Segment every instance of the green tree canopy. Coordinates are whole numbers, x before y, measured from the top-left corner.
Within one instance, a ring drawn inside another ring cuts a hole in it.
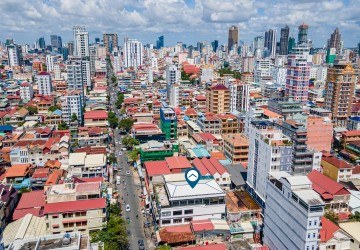
[[[137,161],[139,153],[140,153],[140,150],[136,148],[137,149],[134,149],[128,153],[128,159],[132,162],[133,162]]]
[[[71,121],[74,122],[78,120],[78,118],[76,114],[74,112],[71,117]]]
[[[131,118],[128,118],[120,120],[119,124],[119,128],[124,130],[128,132],[132,127],[134,123],[134,122]]]
[[[114,154],[110,154],[110,156],[108,158],[108,163],[110,164],[117,163],[117,159],[115,155]]]
[[[38,113],[38,109],[37,108],[28,106],[28,107],[25,108],[29,111],[29,115],[33,115]]]
[[[338,224],[339,220],[339,218],[338,213],[337,215],[334,211],[330,210],[324,213],[324,217],[325,217],[331,221],[336,224]]]
[[[53,106],[49,107],[48,111],[54,112],[56,110],[60,110],[62,109],[58,106]]]
[[[116,128],[118,125],[118,119],[115,114],[116,113],[110,112],[108,114],[108,118],[109,126],[112,128]]]
[[[131,136],[127,135],[129,136],[125,136],[122,140],[122,143],[127,147],[132,147],[136,145],[139,145],[140,143],[140,142]]]
[[[67,124],[68,123],[62,122],[58,125],[58,130],[67,130],[69,128]]]

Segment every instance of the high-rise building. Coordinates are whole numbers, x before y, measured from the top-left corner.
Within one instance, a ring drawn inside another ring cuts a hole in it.
[[[6,47],[8,45],[14,44],[14,39],[10,38],[7,38],[5,42]]]
[[[254,54],[256,57],[257,58],[261,58],[263,56],[264,50],[264,37],[262,36],[258,36],[254,38],[253,50]]]
[[[238,27],[233,25],[229,28],[228,37],[228,51],[232,50],[234,45],[238,46],[239,44],[239,32]]]
[[[175,112],[172,108],[168,107],[164,107],[160,108],[160,127],[162,131],[165,135],[166,140],[173,140],[177,138],[177,117]]]
[[[83,120],[83,101],[80,90],[71,90],[67,92],[59,99],[61,100],[62,112],[62,120],[68,124],[69,125],[71,121],[72,116],[74,113],[77,117],[78,125],[81,125]]]
[[[51,76],[49,73],[45,72],[41,72],[37,74],[36,79],[38,86],[38,92],[40,95],[49,96],[52,94],[52,83]]]
[[[110,53],[112,53],[114,49],[118,47],[118,37],[116,33],[104,33],[103,35],[103,39],[104,47],[105,47],[107,52]]]
[[[215,40],[211,43],[213,51],[216,52],[218,47],[218,40]]]
[[[124,51],[125,67],[130,68],[128,67],[132,67],[136,69],[141,65],[143,64],[143,47],[141,42],[135,39],[133,39],[125,38],[124,47],[123,49]]]
[[[249,152],[248,157],[247,180],[247,189],[250,195],[263,207],[265,206],[266,188],[266,181],[269,172],[290,171],[291,167],[292,152],[293,148],[290,142],[291,140],[288,136],[283,135],[281,131],[275,128],[272,122],[265,120],[252,120],[249,125]]]
[[[270,29],[269,30],[265,32],[264,48],[267,50],[266,56],[272,57],[270,58],[275,58],[276,52],[276,30]]]
[[[335,48],[336,50],[336,54],[341,54],[342,45],[341,42],[341,35],[338,28],[336,28],[333,33],[332,33],[327,45],[328,49],[331,48]]]
[[[52,55],[48,55],[50,54],[46,55],[46,66],[47,72],[51,72],[54,71],[54,63],[58,62],[57,61],[57,57]]]
[[[62,39],[59,35],[57,38],[57,43],[58,47],[56,48],[61,49],[62,49],[63,45],[62,44]]]
[[[307,43],[308,41],[308,37],[307,39],[309,25],[303,23],[299,26],[298,37],[298,44]]]
[[[308,99],[308,94],[310,75],[310,70],[312,63],[312,56],[309,54],[310,50],[307,44],[302,43],[294,47],[291,52],[288,56],[288,62],[287,66],[288,70],[286,84],[286,95],[293,98],[297,101],[306,102]]]
[[[68,78],[67,77],[68,90],[73,91],[71,90],[76,90],[80,91],[81,96],[83,101],[84,100],[85,86],[83,79],[83,72],[81,60],[71,60],[68,65],[67,63],[66,69]]]
[[[179,103],[180,97],[180,85],[177,83],[171,86],[169,102],[172,107],[175,108],[179,107],[180,105],[180,101]]]
[[[94,76],[95,74],[96,68],[95,70],[96,54],[96,46],[89,46],[89,53],[90,57],[89,55],[90,67],[90,72],[91,76]]]
[[[211,112],[217,114],[227,113],[230,112],[230,90],[224,85],[219,84],[219,85],[208,87],[206,91],[206,110],[207,112]]]
[[[158,39],[156,43],[156,48],[159,49],[164,47],[164,36],[160,36],[159,38],[158,36]]]
[[[248,83],[243,82],[237,79],[227,79],[225,83],[225,85],[230,91],[230,112],[232,113],[237,111],[241,112],[245,111],[246,112],[249,110],[250,106],[250,84]]]
[[[76,46],[77,52],[76,50],[76,55],[82,57],[89,57],[89,36],[88,32],[78,32],[76,35]]]
[[[285,27],[281,29],[280,46],[279,54],[282,55],[287,55],[288,53],[289,34],[289,27],[286,25]]]
[[[62,53],[63,59],[64,61],[68,59],[69,53],[69,48],[65,47],[63,48],[62,49]]]
[[[278,172],[276,173],[270,173],[266,181],[266,207],[264,211],[264,243],[271,249],[313,250],[318,249],[318,243],[320,242],[321,218],[324,214],[325,203],[321,199],[320,195],[313,190],[312,183],[307,176],[293,176],[284,172]]]
[[[51,46],[54,48],[58,48],[58,36],[56,35],[51,35],[50,38]]]
[[[264,77],[265,78],[266,78],[272,75],[270,70],[271,66],[271,60],[268,58],[262,58],[264,59],[259,59],[255,61],[254,76],[254,80],[256,83],[260,83]]]
[[[17,45],[15,44],[11,44],[6,46],[7,50],[8,58],[8,64],[10,67],[11,68],[15,66],[20,66],[20,52]]]
[[[46,47],[45,39],[42,37],[41,36],[38,40],[38,45],[40,49],[45,49]]]
[[[350,63],[343,61],[335,60],[333,66],[327,69],[327,80],[325,86],[324,103],[325,101],[325,109],[332,111],[332,118],[333,124],[337,126],[346,127],[348,118],[350,116],[352,108],[354,90],[359,71],[353,68]]]
[[[31,100],[33,97],[33,88],[32,84],[31,84],[27,82],[23,82],[20,86],[20,96],[22,100]]]
[[[67,46],[68,50],[68,55],[74,55],[74,51],[75,53],[74,48],[74,42],[69,42]]]
[[[74,45],[73,52],[75,53],[70,53],[70,47],[69,50],[69,54],[72,55],[78,55],[77,52],[78,52],[77,43],[77,34],[80,33],[87,31],[85,30],[85,26],[78,25],[74,25],[76,26],[73,26],[73,39],[74,43],[72,44]]]
[[[203,52],[202,51],[204,47],[204,43],[202,42],[197,42],[197,49],[199,52]]]
[[[172,85],[176,84],[180,80],[181,74],[176,65],[167,65],[166,68],[166,84],[167,96],[168,100],[170,99],[171,89]]]
[[[294,37],[289,37],[288,46],[288,53],[291,53],[292,49],[294,48],[296,44],[295,39]]]

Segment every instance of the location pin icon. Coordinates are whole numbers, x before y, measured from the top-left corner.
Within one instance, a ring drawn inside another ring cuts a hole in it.
[[[185,172],[185,178],[188,184],[193,188],[196,186],[199,181],[201,176],[199,171],[195,168],[191,168]]]

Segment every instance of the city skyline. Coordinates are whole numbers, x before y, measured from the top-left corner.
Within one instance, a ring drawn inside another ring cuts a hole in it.
[[[15,39],[17,43],[25,43],[32,44],[40,37],[45,37],[46,43],[50,45],[50,35],[56,34],[62,37],[64,43],[72,40],[72,25],[85,25],[92,41],[106,32],[117,33],[119,38],[119,44],[123,45],[124,36],[137,39],[144,44],[151,43],[156,44],[157,38],[161,35],[165,35],[165,46],[175,45],[178,40],[186,44],[195,45],[197,41],[208,41],[219,40],[219,44],[226,44],[228,28],[232,25],[239,26],[239,39],[248,44],[257,36],[262,35],[269,29],[276,29],[279,35],[281,27],[288,25],[290,29],[290,34],[297,38],[298,26],[302,23],[306,22],[310,26],[308,38],[313,40],[315,47],[323,47],[337,26],[340,30],[345,47],[355,47],[360,40],[360,17],[356,14],[360,6],[360,2],[354,0],[334,1],[318,1],[306,0],[302,1],[284,0],[275,0],[270,4],[266,1],[222,1],[221,6],[216,0],[206,1],[197,0],[125,1],[120,2],[113,0],[100,2],[91,1],[87,3],[78,0],[68,1],[51,0],[43,1],[18,1],[5,0],[0,2],[4,15],[3,29],[0,31],[1,41],[9,37]],[[16,14],[17,18],[11,18]]]

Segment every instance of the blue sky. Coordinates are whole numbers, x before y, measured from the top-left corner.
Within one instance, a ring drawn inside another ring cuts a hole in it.
[[[0,32],[0,42],[11,36],[19,43],[33,43],[38,37],[44,36],[48,44],[51,34],[57,34],[62,36],[64,42],[72,40],[72,26],[78,24],[85,25],[90,34],[90,40],[93,41],[95,37],[100,37],[105,32],[117,32],[119,36],[119,42],[122,46],[124,36],[138,39],[144,43],[155,43],[158,36],[165,35],[165,45],[170,46],[179,41],[188,44],[194,44],[198,41],[210,41],[217,39],[221,45],[226,43],[228,26],[237,25],[240,30],[240,40],[250,43],[255,36],[262,35],[269,28],[277,29],[279,35],[281,27],[287,24],[291,29],[290,33],[297,36],[297,26],[304,22],[310,25],[309,38],[313,40],[316,47],[323,47],[335,28],[339,27],[346,47],[355,47],[360,40],[360,0],[332,0],[328,1],[320,0],[251,0],[0,0],[0,7],[2,14],[2,28]]]

